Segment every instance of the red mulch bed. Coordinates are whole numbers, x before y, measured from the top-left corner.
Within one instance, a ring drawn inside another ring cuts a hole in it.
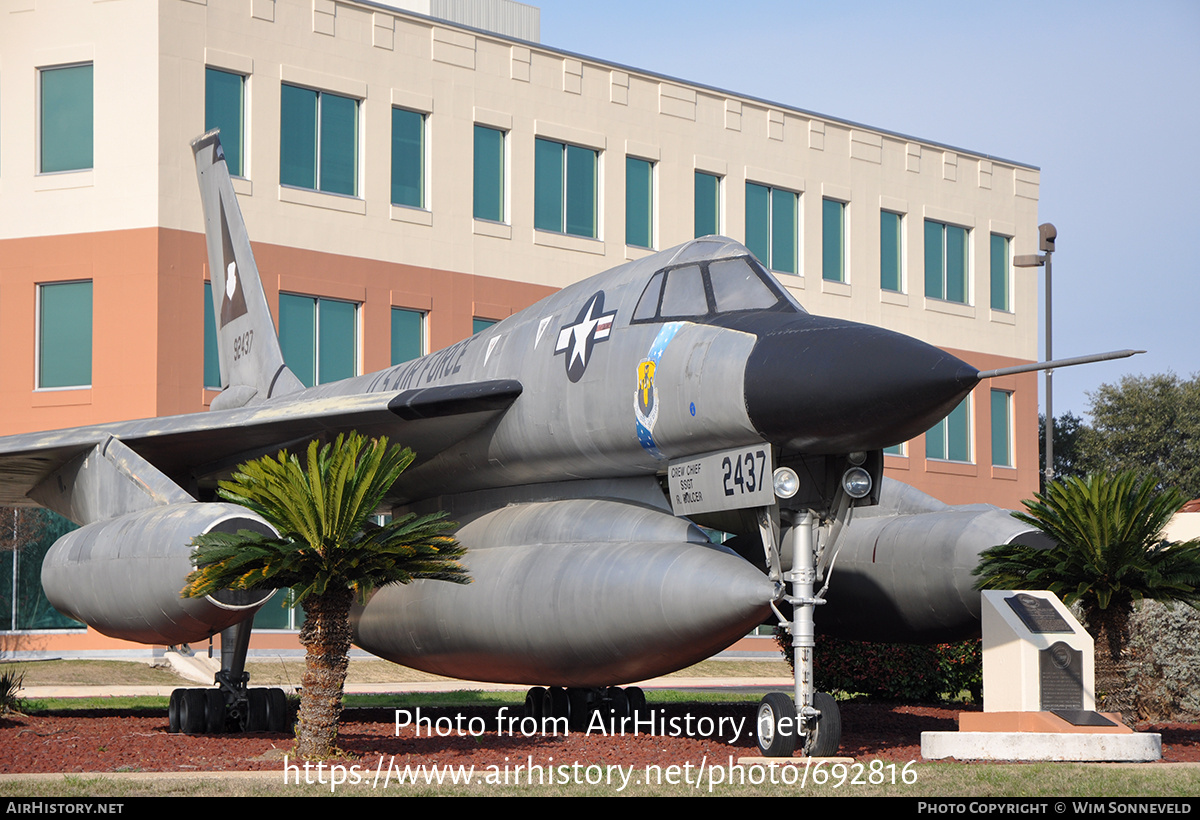
[[[720,763],[732,757],[757,755],[752,734],[755,704],[684,704],[654,707],[657,720],[667,722],[666,734],[611,735],[575,732],[565,736],[497,735],[498,710],[494,707],[424,708],[421,713],[451,730],[449,736],[416,737],[412,725],[396,733],[394,711],[381,709],[353,710],[344,714],[340,737],[341,749],[373,770],[382,755],[384,766],[394,763],[471,763],[480,766],[524,763],[531,755],[535,764],[591,763],[631,765]],[[284,753],[290,754],[293,739],[288,735],[268,733],[190,736],[168,733],[166,715],[124,710],[94,710],[62,716],[8,716],[0,719],[0,773],[150,771],[225,771],[280,770]],[[903,762],[920,759],[920,734],[924,731],[955,731],[958,708],[852,702],[842,705],[843,736],[841,754],[861,759]],[[1200,724],[1155,724],[1138,728],[1163,734],[1163,762],[1200,762]],[[726,719],[724,735],[712,733],[700,718]],[[744,719],[742,734],[735,739],[727,727]],[[484,725],[487,731],[476,737],[468,730]],[[684,732],[689,714],[693,723],[691,737]],[[452,727],[461,714],[462,735]]]

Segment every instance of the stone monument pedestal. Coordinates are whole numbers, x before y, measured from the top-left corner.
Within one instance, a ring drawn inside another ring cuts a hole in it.
[[[982,592],[984,712],[959,713],[959,732],[922,732],[922,756],[929,759],[1107,761],[1147,761],[1161,759],[1161,735],[1136,733],[1122,723],[1120,715],[1095,713],[1093,640],[1052,592],[986,591]]]

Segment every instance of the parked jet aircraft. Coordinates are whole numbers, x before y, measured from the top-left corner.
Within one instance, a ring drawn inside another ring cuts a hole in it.
[[[43,504],[83,526],[58,541],[43,563],[43,587],[54,606],[110,636],[152,644],[183,644],[224,631],[218,689],[176,691],[171,708],[172,730],[219,731],[231,715],[243,728],[281,727],[283,704],[280,690],[248,689],[243,667],[253,615],[271,593],[229,593],[200,600],[180,599],[193,536],[213,530],[270,529],[247,509],[211,500],[216,479],[241,461],[351,429],[409,444],[418,457],[389,495],[395,510],[442,508],[458,521],[475,583],[467,587],[423,582],[381,589],[355,616],[356,642],[377,655],[418,668],[467,679],[537,684],[527,699],[529,714],[579,717],[601,707],[623,713],[642,704],[640,690],[615,688],[708,658],[769,617],[776,602],[794,604],[798,655],[797,710],[783,694],[763,702],[759,743],[772,754],[791,752],[786,723],[798,715],[809,750],[837,749],[836,705],[811,687],[812,611],[838,542],[854,564],[853,526],[839,536],[849,508],[879,501],[883,448],[914,437],[946,415],[979,381],[976,369],[933,346],[888,330],[808,314],[741,244],[719,236],[698,239],[578,282],[479,334],[420,359],[345,381],[305,388],[285,365],[216,131],[193,142],[204,209],[224,391],[205,413],[0,438],[0,504]],[[893,633],[909,616],[922,637],[973,627],[978,610],[951,566],[925,566],[916,580],[881,559],[862,562],[852,610],[876,605]],[[972,549],[1008,540],[1026,529],[1000,514]],[[697,523],[738,535],[731,548],[712,544]],[[946,542],[945,564],[973,564],[973,553]],[[928,582],[940,570],[950,579],[942,588]]]

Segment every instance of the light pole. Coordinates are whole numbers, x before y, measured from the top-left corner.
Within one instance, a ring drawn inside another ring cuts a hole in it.
[[[1051,257],[1055,249],[1056,229],[1052,223],[1044,223],[1039,226],[1039,249],[1043,253],[1018,255],[1014,257],[1013,263],[1015,267],[1045,267],[1045,358],[1047,362],[1053,361],[1052,346],[1052,275]],[[1053,368],[1048,368],[1045,372],[1046,393],[1045,418],[1045,467],[1044,474],[1047,482],[1053,480],[1054,475],[1053,454],[1053,418],[1052,385]]]

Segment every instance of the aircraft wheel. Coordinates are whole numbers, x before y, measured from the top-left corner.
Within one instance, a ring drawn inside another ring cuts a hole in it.
[[[182,694],[184,690],[180,689],[174,689],[171,694],[168,709],[168,733],[179,733],[181,728],[180,714],[182,707]]]
[[[267,723],[268,731],[275,732],[288,732],[291,722],[290,709],[284,691],[278,687],[265,690],[267,697]]]
[[[592,708],[589,689],[571,688],[567,690],[569,702],[569,725],[572,730],[579,731],[585,731],[590,723]]]
[[[181,706],[179,713],[181,732],[191,735],[205,733],[207,726],[207,703],[206,690],[200,689],[182,689]]]
[[[628,702],[628,708],[630,716],[636,720],[641,715],[647,711],[646,699],[643,691],[640,687],[632,686],[624,688],[624,693]]]
[[[790,757],[795,749],[796,737],[796,710],[791,698],[782,693],[768,693],[761,702],[758,709],[756,723],[757,744],[763,755],[769,757]]]
[[[625,691],[619,687],[608,687],[606,692],[612,717],[619,721],[623,720],[630,717],[630,701]]]
[[[250,732],[268,731],[269,726],[268,722],[269,716],[268,696],[265,689],[253,688],[247,691],[246,711],[243,723],[243,731]]]
[[[524,718],[532,718],[540,724],[545,712],[546,698],[546,689],[542,687],[533,687],[528,690],[525,700],[523,715]]]
[[[823,692],[816,692],[814,696],[813,706],[822,713],[806,736],[804,743],[804,751],[807,757],[826,757],[833,756],[839,750],[842,731],[839,706],[831,695]]]
[[[224,732],[226,717],[225,701],[221,690],[215,688],[204,690],[205,700],[205,732],[211,734],[219,734]]]
[[[570,715],[570,706],[566,690],[561,687],[551,687],[546,690],[543,712],[544,717],[555,719],[567,719]]]

